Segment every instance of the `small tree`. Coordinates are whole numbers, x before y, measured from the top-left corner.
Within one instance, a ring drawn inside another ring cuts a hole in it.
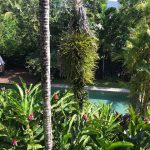
[[[139,100],[140,106],[140,111],[144,114],[149,106],[150,106],[150,64],[150,44],[149,46],[150,40],[149,41],[150,35],[147,33],[148,31],[147,27],[141,26],[143,27],[139,29],[141,30],[135,30],[137,31],[128,42],[128,45],[125,51],[124,52],[125,65],[128,71],[130,72],[131,76],[131,95],[138,100]]]

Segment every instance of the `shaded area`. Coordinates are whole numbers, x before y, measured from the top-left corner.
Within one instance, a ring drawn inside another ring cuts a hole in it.
[[[4,74],[0,76],[0,83],[11,84],[14,82],[20,83],[20,78],[19,80],[20,76],[27,84],[34,83],[36,83],[36,81],[35,77],[31,75],[24,69],[10,69],[6,70]]]

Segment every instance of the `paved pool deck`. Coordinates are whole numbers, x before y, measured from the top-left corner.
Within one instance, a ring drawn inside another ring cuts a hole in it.
[[[85,86],[85,87],[87,90],[98,91],[113,92],[115,92],[118,93],[116,92],[121,93],[130,93],[130,90],[124,88],[120,88],[106,87],[91,86]],[[66,88],[66,89],[70,87],[69,85],[65,84],[52,84],[52,87],[59,88]]]

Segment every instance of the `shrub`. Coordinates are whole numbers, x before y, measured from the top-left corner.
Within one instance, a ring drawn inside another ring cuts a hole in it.
[[[28,87],[25,83],[22,83],[22,87],[16,84],[16,90],[4,90],[0,92],[0,121],[1,119],[0,126],[0,146],[1,148],[10,149],[26,149],[30,150],[30,149],[34,150],[39,149],[44,147],[42,145],[43,141],[43,134],[42,119],[41,121],[42,115],[40,90],[39,89],[40,85],[38,84],[34,86],[32,84]]]
[[[32,54],[26,58],[26,67],[30,73],[34,75],[35,76],[40,78],[41,75],[41,71],[40,60],[37,55],[36,57],[35,54]]]
[[[142,149],[148,149],[150,146],[150,128],[149,115],[145,116],[146,117],[139,115],[141,114],[137,114],[131,106],[129,109],[129,114],[131,114],[127,117],[129,117],[129,120],[126,119],[125,124],[127,123],[128,124],[125,129],[123,125],[121,128],[119,129],[121,129],[119,133],[119,136],[120,140],[124,140],[130,142],[134,144],[134,148],[135,150]]]

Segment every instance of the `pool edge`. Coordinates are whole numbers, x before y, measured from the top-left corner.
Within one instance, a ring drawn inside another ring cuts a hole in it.
[[[84,87],[88,90],[95,91],[103,91],[108,92],[106,91],[110,92],[123,93],[130,93],[130,90],[128,89],[123,88],[119,88],[105,87],[91,86],[86,86]],[[70,86],[66,84],[52,84],[52,87],[59,88],[69,88]]]

